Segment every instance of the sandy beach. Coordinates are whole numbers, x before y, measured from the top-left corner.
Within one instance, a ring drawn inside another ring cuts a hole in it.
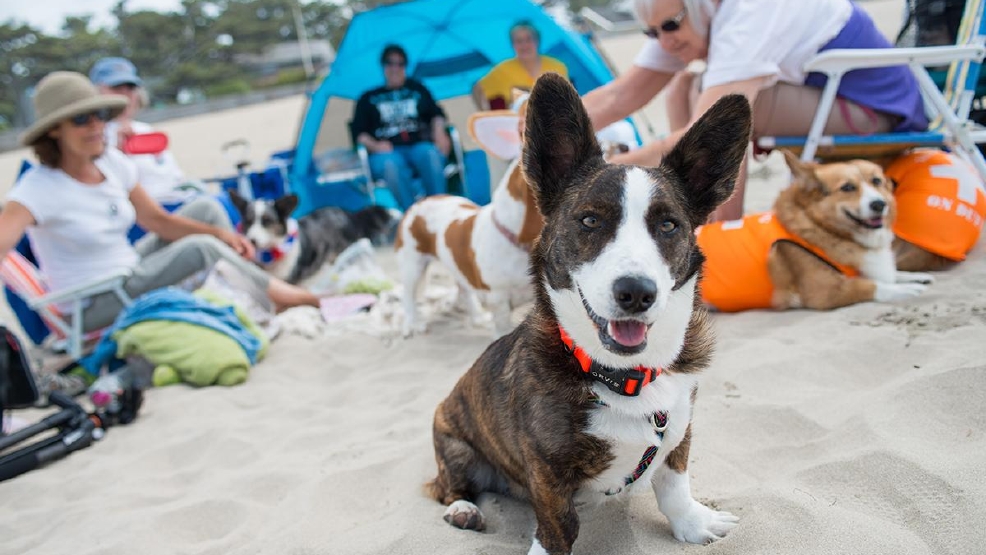
[[[0,484],[0,554],[280,554],[520,554],[530,547],[535,521],[527,503],[487,494],[478,501],[489,522],[484,534],[455,530],[442,521],[443,507],[425,496],[421,486],[436,474],[430,431],[434,409],[490,341],[490,329],[467,327],[461,314],[434,314],[428,334],[404,340],[370,325],[369,319],[346,326],[329,326],[315,338],[287,329],[242,386],[195,389],[181,385],[150,390],[137,423],[110,429],[103,440],[56,463]],[[695,498],[740,516],[740,524],[723,540],[705,548],[676,542],[648,487],[639,488],[631,498],[580,511],[581,529],[574,553],[583,554],[982,554],[986,549],[986,251],[982,239],[964,263],[944,273],[921,297],[893,304],[868,303],[832,311],[750,312],[712,317],[718,338],[715,358],[700,380],[689,465]],[[180,163],[190,175],[205,177],[227,172],[218,145],[233,138],[248,137],[257,164],[268,152],[291,147],[305,99],[296,98],[161,124]],[[782,159],[775,155],[753,168],[746,210],[766,210],[788,178]],[[862,3],[890,35],[900,22],[902,0],[876,0]],[[643,39],[635,35],[605,39],[609,56],[626,68]],[[12,177],[25,151],[0,154],[0,175]],[[648,105],[648,117],[658,130],[666,126],[661,99]],[[448,277],[433,267],[430,284],[439,296]],[[380,250],[381,265],[396,279],[392,253]],[[16,415],[34,421],[52,411],[32,408]],[[13,321],[3,304],[0,320]]]

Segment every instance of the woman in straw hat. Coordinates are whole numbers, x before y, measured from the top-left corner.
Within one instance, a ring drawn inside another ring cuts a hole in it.
[[[214,199],[199,198],[170,215],[137,182],[137,167],[120,151],[105,147],[104,124],[122,111],[128,102],[123,96],[101,94],[85,76],[71,72],[53,72],[38,82],[34,99],[37,121],[20,136],[21,144],[32,147],[41,165],[28,170],[10,193],[0,216],[0,260],[27,232],[41,267],[54,291],[99,278],[120,270],[133,270],[124,287],[131,296],[178,283],[222,259],[234,264],[253,284],[266,292],[278,308],[302,305],[318,306],[320,300],[314,294],[272,277],[244,259],[252,259],[255,250],[250,242],[233,231],[226,213]],[[123,307],[115,295],[109,293],[95,297],[83,313],[83,326],[86,331],[109,326]],[[134,247],[127,241],[127,232],[135,221],[151,232]]]

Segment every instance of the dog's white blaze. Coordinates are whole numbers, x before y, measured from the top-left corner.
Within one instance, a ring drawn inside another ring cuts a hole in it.
[[[863,219],[885,216],[889,214],[891,204],[894,200],[891,195],[885,193],[868,184],[863,183],[861,189],[857,212]],[[882,229],[872,230],[862,230],[854,233],[854,240],[867,248],[876,249],[889,247],[893,239],[893,235],[890,229],[893,222],[885,221]],[[871,207],[871,202],[882,199],[886,204],[884,209],[880,211],[874,211]]]
[[[267,207],[266,203],[261,200],[256,200],[249,206],[248,210],[252,213],[253,221],[249,228],[244,231],[244,235],[256,245],[258,249],[265,249],[273,247],[277,243],[277,238],[268,230],[262,226],[262,216]]]
[[[680,351],[691,314],[696,280],[692,279],[675,291],[671,271],[646,226],[645,216],[649,207],[654,185],[647,173],[637,168],[629,169],[624,186],[623,213],[618,230],[612,242],[604,248],[597,258],[572,272],[573,281],[581,290],[592,309],[601,317],[611,319],[618,313],[612,293],[612,283],[620,277],[633,275],[650,278],[657,284],[658,297],[653,306],[640,316],[653,324],[648,332],[647,347],[640,353],[628,356],[615,354],[606,349],[599,338],[597,329],[582,304],[578,290],[555,290],[545,284],[558,320],[577,344],[587,351],[590,356],[608,366],[624,368],[640,365],[663,366],[671,363]]]
[[[859,213],[865,218],[872,218],[888,214],[890,204],[888,202],[882,210],[876,211],[871,208],[871,202],[878,200],[888,201],[886,197],[877,189],[869,184],[864,183],[861,188],[861,192],[859,204]]]
[[[593,310],[608,320],[619,313],[612,291],[612,285],[619,277],[636,276],[650,278],[657,284],[658,296],[651,311],[658,312],[664,309],[674,283],[670,270],[667,265],[647,227],[646,216],[650,207],[655,185],[647,173],[635,167],[627,172],[623,190],[622,204],[623,214],[617,232],[612,242],[606,246],[596,259],[573,274]]]

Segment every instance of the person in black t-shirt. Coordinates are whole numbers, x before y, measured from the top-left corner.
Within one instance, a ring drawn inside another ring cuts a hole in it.
[[[403,48],[396,45],[387,45],[381,57],[385,81],[384,86],[368,91],[361,96],[356,105],[353,120],[353,133],[356,142],[368,148],[372,178],[384,180],[395,196],[402,209],[406,210],[421,194],[430,195],[446,192],[446,183],[443,171],[451,145],[445,126],[446,116],[424,85],[406,76],[407,56]],[[424,191],[415,190],[411,172],[420,176]]]

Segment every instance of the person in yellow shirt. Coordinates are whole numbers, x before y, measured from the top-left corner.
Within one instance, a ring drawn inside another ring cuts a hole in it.
[[[514,88],[530,91],[536,79],[545,72],[554,72],[568,78],[568,68],[557,59],[539,54],[540,32],[527,20],[515,23],[509,30],[509,36],[516,56],[496,65],[474,85],[472,95],[476,106],[481,110],[508,109],[512,96],[512,92]]]

